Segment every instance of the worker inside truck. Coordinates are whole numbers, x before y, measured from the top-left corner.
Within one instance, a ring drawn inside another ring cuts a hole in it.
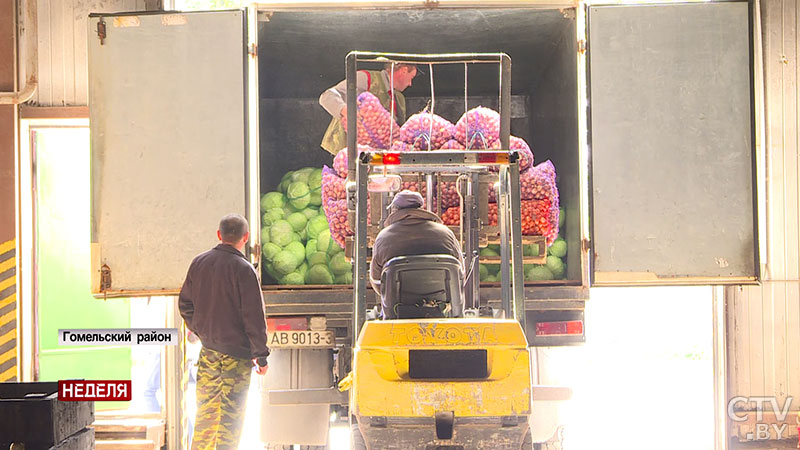
[[[412,85],[412,81],[418,71],[414,64],[395,63],[387,62],[382,70],[373,71],[369,70],[362,70],[357,72],[357,95],[369,91],[379,99],[383,107],[388,111],[392,110],[391,98],[394,100],[394,117],[398,124],[402,125],[406,119],[406,109],[405,98],[402,93],[406,89]],[[343,121],[347,114],[346,103],[346,79],[323,92],[318,100],[320,104],[332,117],[331,122],[324,135],[321,146],[325,150],[334,155],[346,146],[346,136]]]
[[[454,257],[460,262],[462,275],[464,271],[464,261],[460,244],[454,233],[445,225],[437,215],[422,208],[424,203],[420,193],[403,189],[395,195],[389,207],[391,213],[385,218],[384,226],[375,239],[370,267],[370,280],[373,290],[382,297],[382,315],[384,319],[397,318],[395,304],[388,304],[386,297],[381,290],[381,277],[385,264],[396,257],[423,255],[449,255]]]

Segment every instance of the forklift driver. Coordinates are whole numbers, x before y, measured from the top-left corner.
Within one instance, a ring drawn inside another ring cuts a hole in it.
[[[391,111],[391,99],[394,92],[394,104],[395,118],[398,124],[402,125],[406,119],[406,107],[405,98],[402,92],[412,85],[412,81],[417,73],[416,65],[401,63],[386,63],[384,70],[374,71],[361,70],[357,72],[357,95],[367,91],[375,95],[387,111]],[[322,148],[334,155],[347,145],[345,130],[341,121],[346,115],[346,81],[341,81],[340,83],[324,91],[319,98],[319,104],[333,117],[320,144]]]
[[[464,262],[460,243],[452,231],[442,223],[441,219],[435,214],[422,208],[423,204],[423,199],[420,193],[407,190],[403,190],[395,195],[390,207],[390,214],[386,217],[384,227],[377,236],[374,243],[372,258],[370,265],[370,281],[375,292],[381,295],[381,275],[385,264],[393,258],[400,256],[409,256],[439,254],[452,255],[460,261],[462,274],[464,270]],[[382,297],[382,307],[384,311],[393,306],[385,304]]]

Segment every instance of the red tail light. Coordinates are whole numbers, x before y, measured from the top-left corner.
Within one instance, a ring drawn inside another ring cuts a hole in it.
[[[387,153],[383,155],[383,164],[386,165],[393,165],[400,164],[400,155],[397,153]]]
[[[536,335],[539,336],[575,335],[583,335],[583,322],[579,320],[577,321],[567,321],[545,322],[538,322],[536,325]]]
[[[303,330],[308,330],[308,317],[272,317],[267,319],[267,330],[271,332],[276,331]]]

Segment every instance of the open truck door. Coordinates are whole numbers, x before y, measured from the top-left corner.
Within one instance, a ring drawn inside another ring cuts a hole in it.
[[[259,216],[257,130],[257,109],[253,107],[256,95],[255,56],[248,45],[255,33],[246,10],[216,12],[99,14],[90,16],[88,48],[91,144],[93,292],[111,295],[173,294],[180,289],[190,261],[199,253],[212,247],[217,241],[215,234],[219,219],[226,213],[240,213],[250,221],[252,241],[256,249],[260,227]],[[252,262],[257,262],[260,251],[249,251]]]
[[[589,202],[593,285],[734,284],[755,283],[759,278],[752,56],[750,11],[747,1],[694,4],[588,7],[589,151],[590,155]]]

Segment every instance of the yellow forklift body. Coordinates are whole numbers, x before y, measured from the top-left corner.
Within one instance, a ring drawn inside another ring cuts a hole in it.
[[[367,321],[362,329],[354,355],[351,405],[356,416],[402,417],[406,418],[425,417],[430,418],[442,411],[452,412],[455,417],[480,417],[521,416],[530,414],[531,404],[530,360],[524,333],[518,321],[497,319],[415,319],[402,320]],[[468,361],[457,359],[467,355]]]

